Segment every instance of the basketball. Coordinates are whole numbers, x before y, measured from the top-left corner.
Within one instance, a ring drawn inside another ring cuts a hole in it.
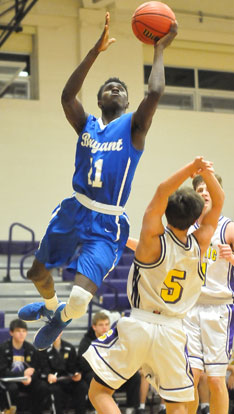
[[[173,11],[165,4],[161,2],[155,1],[151,1],[143,4],[138,7],[135,11],[132,17],[132,28],[133,32],[138,39],[144,43],[149,44],[154,44],[158,40],[169,32],[171,25],[175,20],[175,15]]]

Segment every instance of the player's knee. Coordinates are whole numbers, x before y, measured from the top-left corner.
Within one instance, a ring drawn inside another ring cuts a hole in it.
[[[71,316],[71,318],[79,318],[85,314],[87,310],[89,303],[91,300],[93,296],[92,294],[81,287],[79,286],[73,286],[67,305],[69,308],[69,316]]]
[[[27,274],[27,278],[31,280],[36,281],[44,279],[51,274],[50,273],[47,269],[46,269],[44,264],[39,262],[36,258],[33,263],[31,268],[28,270]]]
[[[218,394],[222,392],[223,392],[224,387],[226,391],[226,384],[225,377],[217,376],[208,376],[207,381],[208,381],[208,385],[210,390],[210,392]]]

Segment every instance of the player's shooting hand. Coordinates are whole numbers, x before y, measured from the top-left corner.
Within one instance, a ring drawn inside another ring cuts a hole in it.
[[[108,11],[106,14],[105,20],[105,24],[104,29],[101,36],[97,42],[95,46],[98,50],[98,52],[104,51],[108,48],[110,44],[114,43],[117,40],[114,38],[109,39],[109,29],[110,15]]]
[[[178,25],[177,21],[176,21],[171,24],[170,30],[168,33],[155,43],[155,47],[162,47],[163,49],[169,46],[172,42],[176,36],[178,31]]]
[[[219,249],[219,258],[227,260],[227,261],[232,263],[234,259],[234,256],[230,245],[228,244],[220,244],[218,245]]]
[[[81,380],[81,373],[77,372],[72,376],[72,380],[76,382],[77,382]]]

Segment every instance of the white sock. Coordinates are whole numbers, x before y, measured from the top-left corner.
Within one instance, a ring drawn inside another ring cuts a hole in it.
[[[201,403],[200,406],[201,410],[202,409],[208,406],[209,408],[209,403],[207,402],[205,403]]]
[[[74,285],[70,294],[68,301],[65,306],[61,312],[61,319],[64,323],[70,319],[80,318],[82,316],[86,313],[89,303],[91,300],[93,296],[91,293],[79,286],[75,285]]]
[[[159,407],[159,411],[157,412],[161,413],[159,412],[166,409],[166,408],[165,404],[160,404]]]
[[[58,304],[58,299],[56,293],[55,294],[51,299],[44,299],[45,305],[48,310],[53,310],[54,312],[57,308]]]
[[[141,409],[145,409],[145,403],[140,403],[139,408]]]

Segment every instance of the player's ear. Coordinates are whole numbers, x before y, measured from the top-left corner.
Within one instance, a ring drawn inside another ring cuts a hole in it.
[[[100,100],[98,100],[98,107],[102,109],[102,101]]]

